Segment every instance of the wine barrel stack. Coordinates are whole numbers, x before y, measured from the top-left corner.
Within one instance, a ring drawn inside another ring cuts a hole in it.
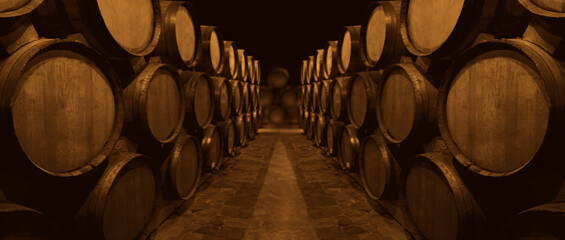
[[[565,171],[563,142],[565,113],[565,50],[565,0],[398,0],[394,1],[375,1],[367,10],[366,21],[358,25],[344,27],[335,41],[329,41],[299,63],[301,82],[299,104],[300,126],[309,139],[363,185],[368,197],[378,202],[417,239],[565,239],[564,225],[565,221]]]
[[[299,106],[300,88],[289,86],[289,72],[284,68],[278,67],[271,70],[267,76],[267,86],[261,86],[261,93],[259,102],[264,112],[264,118],[261,120],[265,127],[273,128],[290,126],[299,124]]]
[[[186,1],[134,0],[106,1],[60,0],[7,0],[0,3],[0,77],[2,97],[0,105],[1,152],[0,173],[0,239],[144,239],[182,203],[193,196],[200,184],[226,161],[237,154],[258,133],[262,111],[259,104],[261,73],[260,62],[243,49],[238,49],[234,41],[225,41],[218,27],[199,24],[196,10]]]

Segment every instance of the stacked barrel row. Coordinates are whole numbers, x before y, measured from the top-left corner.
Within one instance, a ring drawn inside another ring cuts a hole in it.
[[[0,36],[1,128],[0,206],[0,238],[69,239],[131,239],[147,235],[175,208],[167,205],[168,201],[181,201],[191,197],[199,186],[202,174],[219,170],[224,158],[233,156],[257,133],[261,111],[258,103],[261,77],[259,62],[231,41],[224,41],[218,27],[200,25],[194,9],[185,1],[129,0],[112,1],[54,0],[7,0],[0,5]]]
[[[288,84],[289,78],[289,73],[286,69],[279,67],[271,70],[267,77],[267,86],[262,86],[260,104],[264,110],[266,116],[262,119],[264,126],[273,127],[278,127],[291,124],[295,126],[298,122],[298,102],[299,93],[297,88],[293,87]]]
[[[338,41],[330,41],[301,62],[301,82],[300,125],[306,135],[329,156],[335,156],[344,170],[358,175],[369,197],[378,200],[409,232],[427,239],[518,239],[543,236],[549,239],[565,239],[562,225],[565,221],[563,197],[564,170],[562,139],[565,135],[564,120],[565,67],[563,49],[565,1],[525,0],[478,1],[460,0],[403,0],[399,1],[377,1],[369,7],[367,21],[362,25],[344,27]]]

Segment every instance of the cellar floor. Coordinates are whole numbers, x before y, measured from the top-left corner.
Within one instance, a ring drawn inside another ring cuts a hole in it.
[[[400,225],[379,205],[366,197],[361,186],[350,176],[340,170],[335,160],[323,156],[318,148],[314,147],[299,130],[281,130],[265,129],[238,156],[227,161],[220,171],[210,177],[199,189],[194,197],[186,202],[151,235],[150,239],[160,240],[165,239],[389,239],[399,240],[411,238]]]

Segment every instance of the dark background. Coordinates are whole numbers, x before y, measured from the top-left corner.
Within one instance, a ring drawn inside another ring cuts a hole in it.
[[[265,79],[270,69],[277,67],[283,67],[289,70],[291,75],[290,83],[294,85],[300,85],[299,70],[301,60],[306,59],[309,55],[313,55],[316,49],[324,48],[326,42],[330,40],[337,40],[343,26],[363,24],[366,20],[367,9],[371,1],[367,0],[332,1],[312,0],[234,0],[230,1],[210,0],[190,0],[193,6],[201,25],[212,25],[219,26],[224,39],[235,41],[237,48],[244,49],[250,54],[261,61],[262,69],[262,85],[266,84]]]

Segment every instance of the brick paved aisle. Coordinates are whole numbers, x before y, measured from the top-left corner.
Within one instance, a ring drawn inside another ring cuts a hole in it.
[[[409,236],[395,220],[373,201],[367,199],[361,186],[348,175],[342,172],[334,161],[325,157],[304,136],[296,132],[275,132],[261,133],[238,157],[227,162],[219,172],[210,177],[198,191],[195,197],[189,200],[158,228],[151,238],[156,240],[169,239],[394,239],[409,239]]]

